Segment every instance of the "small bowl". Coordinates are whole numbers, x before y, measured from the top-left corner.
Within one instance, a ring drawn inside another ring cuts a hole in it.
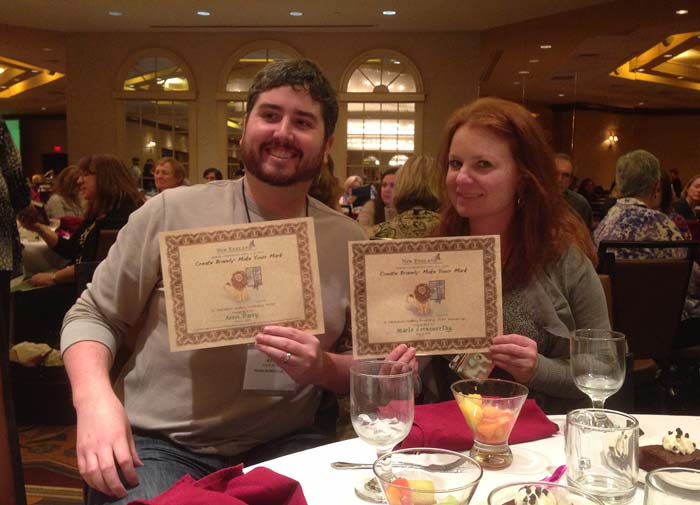
[[[381,456],[373,465],[374,472],[384,492],[388,505],[467,505],[471,499],[483,474],[482,468],[474,459],[457,452],[433,448],[413,448],[394,451]]]
[[[576,488],[564,485],[544,482],[521,482],[504,485],[496,488],[488,496],[488,505],[520,505],[534,503],[546,504],[553,503],[571,505],[605,505],[599,499]],[[530,500],[527,496],[534,493],[536,497],[552,495],[555,500]]]
[[[474,444],[470,452],[471,456],[485,468],[492,469],[500,469],[508,467],[512,462],[512,453],[508,445],[508,438],[514,426],[521,409],[528,395],[528,388],[516,382],[496,379],[470,379],[459,381],[452,384],[451,388],[454,397],[474,438]]]

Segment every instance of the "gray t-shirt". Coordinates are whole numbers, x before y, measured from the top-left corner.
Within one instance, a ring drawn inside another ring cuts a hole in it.
[[[244,391],[242,387],[248,346],[240,345],[171,353],[169,348],[164,293],[161,273],[158,234],[162,231],[243,223],[248,221],[243,201],[241,181],[213,181],[209,184],[170,189],[151,199],[140,209],[132,214],[106,259],[97,269],[92,282],[65,318],[61,342],[63,352],[75,342],[90,340],[103,342],[113,354],[129,332],[135,333],[135,348],[114,387],[123,401],[132,426],[137,429],[154,431],[196,452],[234,455],[312,424],[320,397],[319,387],[299,386],[290,396],[268,396]],[[332,350],[349,326],[349,280],[347,242],[367,238],[358,223],[309,198],[308,214],[314,221],[317,244],[326,334],[319,336],[324,350]],[[264,220],[254,203],[247,200],[252,222]]]

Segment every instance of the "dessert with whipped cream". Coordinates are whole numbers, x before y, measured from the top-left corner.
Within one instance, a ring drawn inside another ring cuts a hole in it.
[[[677,427],[675,431],[670,431],[663,437],[661,445],[653,445],[640,447],[640,460],[639,465],[641,469],[648,471],[665,467],[680,467],[700,469],[700,451],[697,446],[697,443],[692,440],[689,434]]]
[[[518,495],[516,501],[516,505],[558,505],[558,501],[553,492],[545,487],[535,486],[524,486],[518,490]]]

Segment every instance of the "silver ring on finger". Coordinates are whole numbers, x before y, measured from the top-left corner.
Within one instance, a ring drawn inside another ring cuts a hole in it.
[[[284,364],[287,364],[290,360],[292,356],[293,355],[289,352],[287,352],[283,361]]]

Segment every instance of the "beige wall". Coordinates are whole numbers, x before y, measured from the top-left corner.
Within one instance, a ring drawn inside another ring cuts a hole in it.
[[[43,173],[42,160],[42,154],[53,153],[53,146],[60,145],[65,153],[70,153],[67,137],[66,126],[66,120],[62,118],[47,118],[35,116],[26,117],[21,117],[21,141],[22,159],[25,175],[29,176],[35,173]]]
[[[596,183],[608,188],[614,179],[615,165],[618,156],[635,149],[646,149],[658,157],[664,170],[677,169],[683,182],[700,170],[700,143],[698,137],[700,130],[700,114],[679,114],[625,113],[588,110],[578,110],[575,114],[574,157],[577,167],[577,175],[579,179],[592,178]],[[566,152],[570,152],[572,112],[555,112],[553,119],[554,128],[558,133],[554,143],[556,149]],[[611,149],[605,140],[609,131],[614,131],[619,137],[619,143]]]
[[[338,87],[343,73],[352,59],[366,51],[379,48],[392,49],[408,56],[416,65],[422,75],[426,96],[424,115],[422,145],[425,153],[435,154],[441,131],[446,118],[453,109],[476,96],[478,33],[326,33],[262,32],[258,33],[98,33],[76,33],[67,35],[67,101],[68,135],[72,148],[70,154],[73,161],[86,154],[97,152],[115,152],[127,162],[131,157],[124,140],[120,147],[117,127],[121,118],[119,102],[112,98],[118,69],[132,52],[151,47],[159,47],[170,50],[180,55],[193,72],[197,93],[193,108],[195,120],[193,133],[197,147],[191,160],[190,172],[197,181],[202,169],[209,166],[225,167],[226,140],[222,124],[218,124],[216,93],[223,66],[231,54],[245,44],[263,39],[273,39],[287,44],[305,56],[318,62],[333,85]],[[345,160],[344,138],[338,137],[333,150],[334,159]],[[341,162],[337,174],[342,177],[346,170]],[[340,136],[345,128],[339,128]]]

